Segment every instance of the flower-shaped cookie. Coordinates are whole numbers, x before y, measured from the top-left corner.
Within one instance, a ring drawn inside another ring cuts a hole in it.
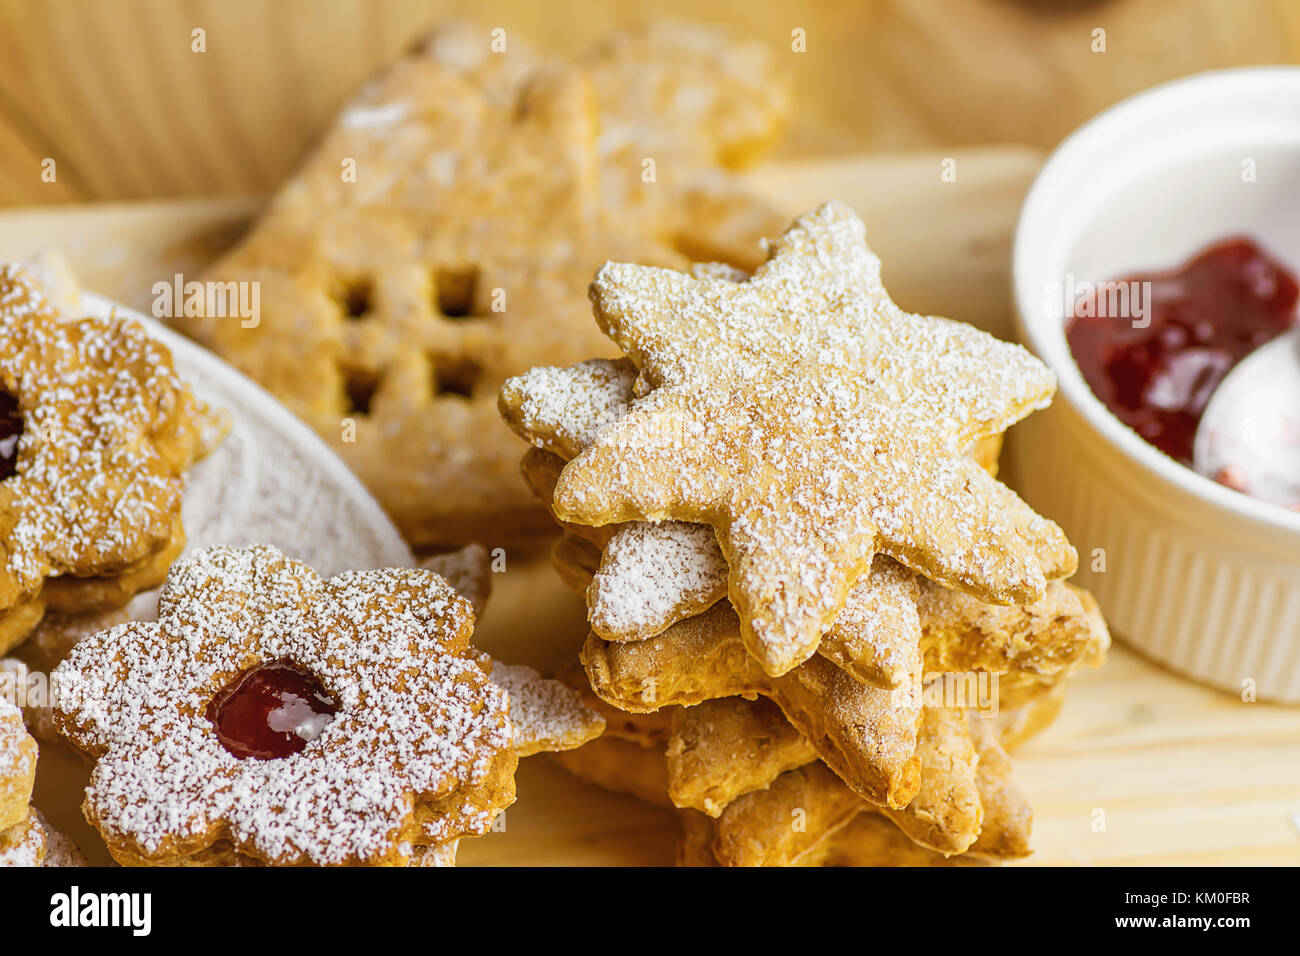
[[[69,320],[57,313],[33,276],[18,265],[2,264],[0,272],[0,652],[18,642],[37,625],[46,607],[81,612],[122,603],[134,593],[158,583],[184,542],[180,518],[184,470],[218,441],[225,421],[209,412],[175,373],[168,348],[150,338],[140,323],[118,318]]]
[[[121,863],[248,863],[342,865],[404,865],[419,847],[434,846],[489,829],[495,816],[514,799],[515,755],[507,692],[489,679],[490,661],[468,645],[475,619],[469,605],[436,573],[414,568],[349,573],[323,581],[311,569],[266,546],[238,550],[219,546],[175,564],[160,596],[158,622],[130,622],[83,640],[54,674],[55,719],[61,733],[97,760],[83,808]]]

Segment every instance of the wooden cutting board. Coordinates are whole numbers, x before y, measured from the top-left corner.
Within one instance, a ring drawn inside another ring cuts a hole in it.
[[[1078,676],[1059,722],[1016,754],[1017,775],[1035,805],[1035,853],[1028,864],[1300,864],[1300,710],[1246,702],[1173,676],[1120,646],[1103,669]],[[957,317],[1010,338],[1010,245],[1019,204],[1041,158],[1034,150],[1002,147],[769,165],[751,174],[753,185],[793,215],[835,195],[862,213],[894,297],[908,310]],[[0,213],[0,258],[22,258],[43,247],[62,247],[89,288],[148,312],[151,284],[179,272],[190,275],[239,235],[259,206],[256,199],[133,203]],[[674,815],[578,782],[540,756],[523,762],[519,776],[519,802],[506,813],[505,831],[463,843],[461,864],[571,865],[671,863],[677,831]],[[516,563],[495,579],[495,593],[477,639],[502,659],[551,666],[572,658],[584,637],[583,608],[542,561]],[[71,829],[80,795],[38,785],[38,802]],[[94,839],[82,824],[74,835],[85,843]],[[65,766],[69,757],[42,756]],[[102,847],[87,847],[101,861]]]

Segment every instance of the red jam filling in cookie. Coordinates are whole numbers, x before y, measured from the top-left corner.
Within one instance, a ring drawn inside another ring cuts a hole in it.
[[[23,431],[23,419],[20,412],[17,399],[0,391],[0,481],[15,475],[18,452],[18,444]]]
[[[309,742],[317,738],[338,709],[337,704],[314,675],[286,659],[264,664],[240,674],[216,695],[208,707],[208,715],[224,748],[236,757],[266,760],[286,757],[302,751]]]

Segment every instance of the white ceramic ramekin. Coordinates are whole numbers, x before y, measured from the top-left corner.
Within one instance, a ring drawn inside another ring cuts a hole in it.
[[[1300,515],[1224,488],[1161,454],[1115,418],[1089,390],[1068,350],[1061,311],[1052,302],[1067,279],[1096,281],[1176,266],[1216,239],[1247,234],[1300,274],[1300,68],[1260,68],[1209,73],[1166,84],[1118,104],[1073,133],[1050,157],[1027,196],[1017,229],[1012,270],[1021,339],[1054,369],[1060,385],[1054,405],[1018,426],[1011,446],[1015,470],[1024,495],[1040,512],[1059,522],[1081,553],[1079,582],[1093,590],[1118,637],[1178,672],[1234,693],[1251,690],[1261,699],[1300,703]]]

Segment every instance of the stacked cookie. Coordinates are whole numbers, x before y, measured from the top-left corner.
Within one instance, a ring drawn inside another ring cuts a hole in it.
[[[571,63],[538,56],[513,32],[450,25],[440,28],[360,91],[244,240],[207,271],[209,281],[257,284],[260,312],[252,322],[220,314],[178,317],[175,324],[258,380],[321,434],[366,483],[414,547],[443,548],[477,540],[496,545],[546,537],[550,520],[516,481],[517,443],[495,421],[495,393],[504,379],[537,364],[572,362],[611,349],[585,317],[585,288],[594,269],[610,255],[681,268],[698,258],[720,258],[752,268],[758,241],[774,221],[772,210],[749,194],[731,170],[755,157],[778,135],[789,108],[789,95],[774,56],[760,45],[734,41],[717,28],[658,22],[620,32]]]
[[[81,318],[68,310],[79,298],[66,281],[44,282],[32,269],[16,264],[0,264],[0,656],[26,639],[49,612],[80,614],[122,606],[135,594],[158,584],[185,544],[181,507],[185,472],[220,440],[229,424],[223,415],[205,407],[174,371],[170,352],[133,320]]]
[[[21,712],[11,703],[0,695],[0,867],[20,866],[68,866],[85,865],[80,852],[64,837],[52,828],[30,802],[36,773],[37,744],[24,727]]]
[[[625,355],[561,368],[537,368],[504,384],[498,405],[510,426],[533,445],[524,458],[524,478],[566,529],[554,553],[563,577],[586,593],[592,631],[580,655],[590,691],[623,717],[606,712],[606,737],[565,758],[578,771],[689,812],[685,858],[735,864],[925,862],[1010,859],[1028,853],[1030,808],[1014,782],[1006,750],[1052,720],[1072,668],[1100,660],[1109,639],[1089,595],[1065,584],[1077,557],[1061,532],[995,479],[997,445],[1006,427],[1051,400],[1052,374],[1028,353],[960,323],[906,314],[889,300],[859,219],[833,202],[794,223],[751,276],[720,265],[687,272],[607,263],[590,287],[597,323]]]

